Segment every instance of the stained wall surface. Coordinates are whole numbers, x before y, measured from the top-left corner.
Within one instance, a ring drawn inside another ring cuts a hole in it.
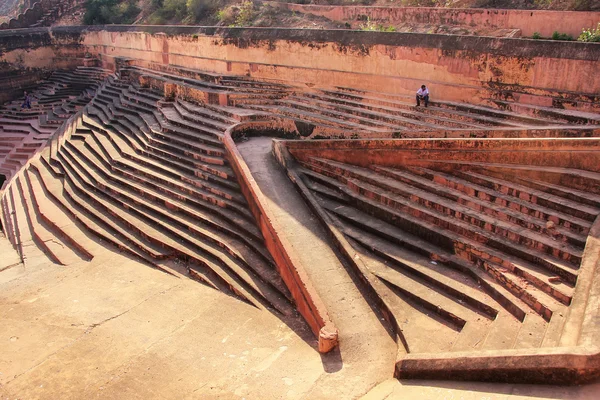
[[[600,21],[600,12],[551,11],[547,10],[518,10],[462,8],[400,7],[331,6],[308,5],[285,3],[270,3],[279,7],[293,11],[322,16],[332,20],[341,21],[355,21],[360,18],[368,17],[372,20],[381,20],[393,24],[407,23],[422,24],[468,25],[472,27],[487,28],[521,29],[521,36],[532,36],[535,31],[546,37],[550,37],[554,31],[570,34],[575,37],[582,33],[582,29],[594,28]]]
[[[1,58],[14,63],[17,52],[28,46],[28,52],[41,47],[53,49],[54,55],[26,57],[25,64],[41,64],[46,57],[63,60],[56,52],[67,47],[80,50],[92,57],[98,57],[104,66],[114,67],[117,59],[125,58],[138,65],[173,65],[219,73],[241,75],[293,84],[305,88],[338,86],[408,95],[412,95],[422,83],[427,83],[434,99],[493,104],[493,100],[507,100],[553,107],[557,102],[566,107],[588,110],[599,107],[600,79],[597,73],[600,44],[590,43],[541,41],[518,39],[399,33],[288,29],[191,27],[108,26],[90,28],[74,27],[41,29],[24,37],[21,32],[17,46],[11,36],[19,31],[5,31],[0,38],[0,50],[6,48]]]

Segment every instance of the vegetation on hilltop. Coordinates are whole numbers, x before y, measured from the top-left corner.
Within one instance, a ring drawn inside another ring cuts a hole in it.
[[[157,24],[192,24],[234,26],[276,26],[322,28],[339,28],[338,23],[303,14],[281,10],[259,1],[245,0],[86,0],[85,6],[84,24],[128,24],[132,23]],[[395,6],[467,7],[492,8],[584,10],[600,10],[600,0],[283,0],[290,2],[307,4]],[[393,28],[367,21],[359,28],[365,30],[393,30]]]

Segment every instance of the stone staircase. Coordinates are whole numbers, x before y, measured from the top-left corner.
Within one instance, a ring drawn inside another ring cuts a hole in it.
[[[577,280],[590,227],[600,213],[600,174],[582,169],[513,163],[501,155],[487,155],[481,159],[465,151],[416,151],[397,164],[383,156],[380,162],[358,160],[328,144],[323,146],[328,151],[298,150],[296,170],[321,209],[345,237],[367,268],[368,279],[390,309],[400,329],[408,353],[428,353],[549,347],[559,346]]]
[[[221,140],[225,129],[236,122],[226,115],[182,101],[167,102],[155,91],[134,86],[123,80],[110,78],[97,92],[92,102],[72,121],[73,131],[60,146],[48,146],[37,161],[33,161],[18,178],[21,185],[12,185],[3,205],[6,225],[11,227],[13,241],[18,243],[22,225],[32,226],[32,234],[38,246],[56,262],[68,264],[68,257],[44,246],[46,237],[55,235],[72,244],[80,241],[68,232],[51,229],[61,225],[36,218],[34,205],[39,204],[39,214],[52,215],[45,206],[59,211],[60,215],[79,228],[77,235],[88,235],[109,243],[155,267],[178,274],[177,264],[183,262],[186,266],[184,274],[260,308],[273,310],[283,316],[295,316],[290,293],[280,278],[227,159]],[[19,215],[10,198],[29,206]],[[44,193],[44,206],[30,198],[32,193]],[[24,189],[15,194],[15,187]],[[36,187],[32,192],[25,187]]]
[[[21,107],[23,101],[22,97],[0,107],[0,172],[9,179],[17,171],[42,147],[51,136],[70,116],[74,114],[89,102],[94,95],[96,89],[107,75],[108,71],[96,68],[81,67],[71,72],[56,71],[46,80],[42,82],[30,93],[31,99],[31,109]]]
[[[600,121],[598,114],[503,102],[502,108],[496,108],[444,101],[431,101],[429,107],[415,107],[413,98],[409,96],[363,91],[347,88],[338,87],[294,93],[278,98],[250,98],[234,99],[230,102],[235,106],[249,108],[280,115],[320,127],[326,127],[349,132],[348,137],[354,133],[363,137],[368,134],[374,137],[433,137],[446,135],[469,137],[475,132],[489,136],[497,136],[502,133],[510,135],[509,131],[538,130],[573,130],[582,135],[593,135]]]

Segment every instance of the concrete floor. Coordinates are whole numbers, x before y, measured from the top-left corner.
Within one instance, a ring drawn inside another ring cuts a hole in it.
[[[343,399],[334,393],[324,394],[319,390],[321,383],[329,381],[321,356],[299,334],[311,339],[310,334],[300,326],[293,330],[270,313],[261,311],[191,280],[177,278],[110,251],[98,256],[91,262],[62,267],[48,262],[43,256],[27,258],[26,266],[18,262],[18,257],[4,236],[0,234],[0,398],[8,399]],[[400,382],[387,378],[362,399],[464,399],[468,400],[535,399],[600,399],[600,384],[576,387],[411,381]],[[337,380],[341,391],[348,391],[343,386],[362,379],[359,371],[352,368],[356,374],[347,381]]]

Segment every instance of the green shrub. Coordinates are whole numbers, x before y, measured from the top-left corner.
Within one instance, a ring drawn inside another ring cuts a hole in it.
[[[539,32],[534,32],[532,36],[532,39],[542,39],[542,38]]]
[[[250,26],[251,22],[255,15],[254,4],[251,0],[244,0],[241,4],[239,8],[239,12],[235,20],[235,26],[237,27]]]
[[[596,29],[583,29],[582,34],[578,37],[577,41],[588,42],[600,42],[600,24],[599,22]]]
[[[359,25],[360,30],[365,31],[371,31],[390,32],[394,32],[396,31],[395,27],[391,26],[387,26],[387,27],[382,24],[378,24],[372,21],[371,21],[369,17],[367,17],[367,19],[365,23]]]
[[[169,20],[176,18],[176,19],[181,20],[186,17],[188,12],[187,7],[187,0],[164,0],[162,8],[158,12],[164,19]]]
[[[572,41],[574,40],[572,36],[565,33],[559,33],[558,31],[554,31],[551,38],[553,40],[568,41]]]
[[[141,10],[137,5],[137,0],[88,0],[85,4],[84,24],[88,25],[99,24],[129,24],[133,22]]]
[[[237,7],[233,6],[229,6],[217,11],[216,15],[216,19],[221,23],[228,26],[234,24],[238,10]]]
[[[197,20],[206,16],[211,15],[221,7],[223,3],[223,0],[187,0],[187,10],[190,16]]]

